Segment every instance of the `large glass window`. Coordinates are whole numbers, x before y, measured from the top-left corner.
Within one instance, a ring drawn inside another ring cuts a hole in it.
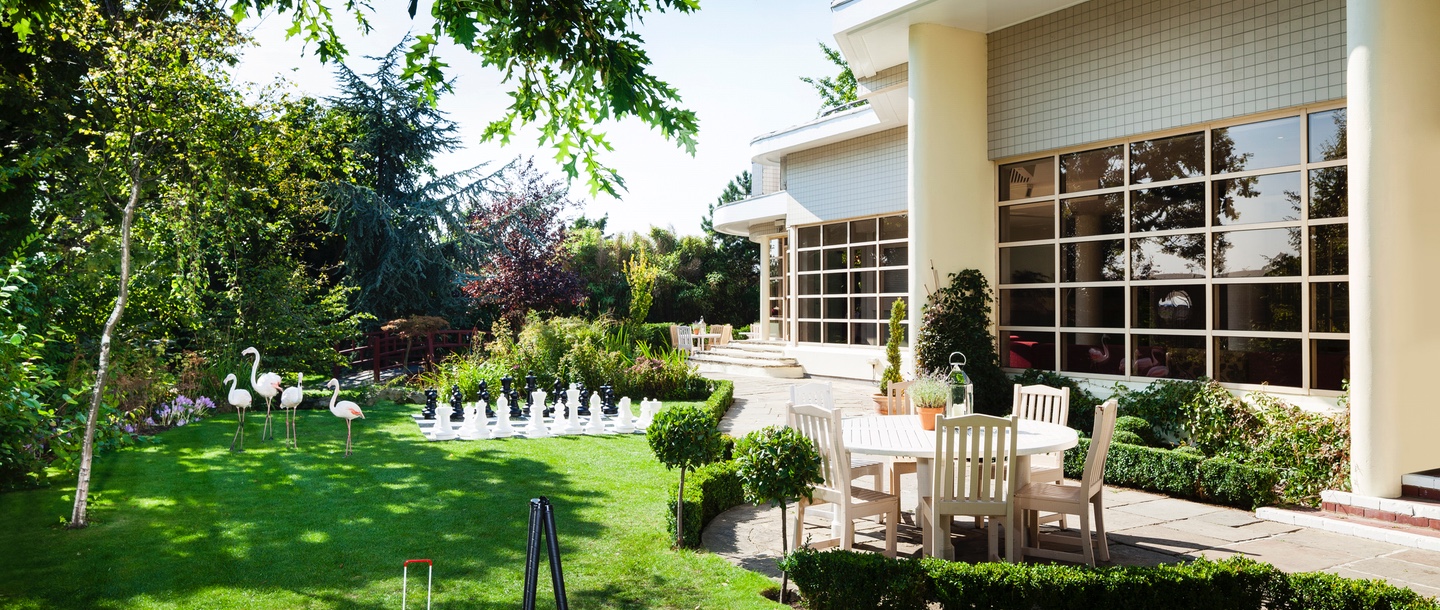
[[[796,339],[803,343],[879,346],[888,338],[888,321],[892,302],[908,297],[908,219],[904,214],[797,228],[796,233]],[[1030,219],[1017,219],[1021,225],[1027,227],[1034,224]],[[1053,231],[1043,237],[1052,237]]]
[[[999,165],[998,313],[1001,360],[1007,368],[1034,368],[1139,381],[1155,378],[1190,379],[1207,376],[1244,390],[1264,384],[1298,391],[1335,392],[1349,373],[1348,223],[1345,108],[1325,108],[1256,120],[1238,120],[1185,133],[1145,137]]]

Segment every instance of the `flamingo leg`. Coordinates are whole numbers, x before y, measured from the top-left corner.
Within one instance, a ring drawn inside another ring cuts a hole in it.
[[[347,418],[347,437],[345,449],[345,456],[351,456],[351,425],[352,421]]]
[[[231,451],[236,451],[236,440],[238,439],[240,447],[239,451],[243,451],[244,415],[244,409],[237,409],[238,417],[237,416],[238,423],[235,437],[232,440]]]
[[[270,397],[266,397],[267,411],[262,430],[262,440],[273,440],[273,430],[271,414],[271,409],[272,401]]]

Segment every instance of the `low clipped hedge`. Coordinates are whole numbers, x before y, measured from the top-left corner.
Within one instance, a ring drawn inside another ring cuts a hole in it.
[[[704,409],[711,413],[717,426],[734,402],[734,382],[727,380],[713,381],[713,388],[711,393],[704,403]]]
[[[1273,503],[1280,474],[1273,468],[1243,464],[1227,458],[1208,458],[1197,453],[1164,449],[1112,442],[1105,470],[1105,481],[1116,485],[1159,492],[1175,497],[1198,499],[1248,509]],[[1078,479],[1083,472],[1089,439],[1081,439],[1077,447],[1065,455],[1065,476]]]
[[[932,601],[942,607],[975,610],[1155,610],[1243,610],[1440,609],[1440,604],[1410,590],[1379,581],[1354,580],[1323,573],[1286,574],[1272,566],[1237,556],[1221,561],[1197,560],[1189,563],[1154,566],[1101,567],[995,563],[970,564],[933,559],[889,559],[877,554],[835,550],[822,552],[807,548],[792,553],[781,562],[798,586],[809,608],[820,610],[849,608],[926,609]]]
[[[744,502],[743,493],[735,464],[728,459],[733,441],[727,441],[726,460],[700,467],[687,475],[684,512],[685,524],[684,544],[688,547],[699,547],[701,540],[701,531],[716,515]],[[734,402],[734,382],[726,380],[711,381],[713,389],[702,408],[711,414],[717,427]],[[667,530],[671,538],[675,536],[676,493],[678,485],[670,487],[667,502]]]

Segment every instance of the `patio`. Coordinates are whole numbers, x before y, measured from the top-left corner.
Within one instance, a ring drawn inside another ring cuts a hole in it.
[[[1105,515],[1112,561],[1100,565],[1150,565],[1187,561],[1203,555],[1214,560],[1239,554],[1274,565],[1287,572],[1322,571],[1353,578],[1379,578],[1429,596],[1440,596],[1440,553],[1432,552],[1259,519],[1252,512],[1170,498],[1162,495],[1107,486]],[[775,560],[781,555],[779,508],[741,505],[720,515],[704,530],[704,547],[747,569],[778,578]],[[736,402],[722,424],[723,431],[738,436],[758,428],[784,422],[784,403],[788,398],[789,381],[742,377],[736,380]],[[870,384],[849,380],[829,379],[834,385],[836,404],[847,416],[871,412]],[[957,523],[956,532],[966,536],[956,542],[956,555],[959,560],[975,562],[985,560],[985,535],[967,523]],[[909,557],[920,557],[920,530],[908,513],[899,531],[899,555]],[[860,550],[878,551],[884,547],[883,527],[869,522],[857,527]],[[830,535],[822,519],[809,519],[806,530],[819,540]],[[901,492],[902,509],[913,510],[916,500],[913,482]]]

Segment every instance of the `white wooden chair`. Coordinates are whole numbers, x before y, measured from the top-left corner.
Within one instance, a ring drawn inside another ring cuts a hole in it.
[[[690,327],[685,325],[681,325],[675,328],[676,338],[675,346],[677,350],[681,350],[691,354],[696,352],[695,338]]]
[[[928,555],[953,559],[953,550],[949,539],[954,516],[987,517],[989,522],[989,560],[998,561],[998,526],[1007,527],[1006,561],[1014,561],[1019,537],[1014,527],[1016,511],[1010,483],[1014,481],[1018,438],[1016,416],[1005,418],[977,414],[954,417],[937,417],[932,490],[921,497],[917,515],[921,521],[924,547]]]
[[[835,410],[832,387],[830,382],[812,382],[804,384],[793,384],[790,389],[791,398],[787,406],[796,405],[817,405],[829,410]],[[877,460],[852,458],[850,462],[851,477],[858,478],[864,476],[872,476],[872,489],[881,490],[885,463]]]
[[[729,344],[733,338],[733,326],[727,323],[726,325],[720,326],[717,331],[720,336],[715,340],[714,345],[720,346],[724,346]]]
[[[1022,549],[1022,554],[1052,559],[1080,562],[1095,566],[1097,555],[1100,561],[1109,561],[1108,545],[1103,519],[1104,471],[1118,410],[1117,402],[1112,399],[1096,407],[1092,437],[1087,453],[1085,466],[1079,485],[1073,486],[1051,483],[1030,483],[1016,492],[1014,501],[1027,522],[1033,544]],[[1038,511],[1079,515],[1079,537],[1054,534],[1040,535],[1038,531]],[[1080,547],[1080,552],[1072,553],[1040,548],[1041,541],[1056,542]],[[1098,540],[1098,550],[1092,541],[1091,520],[1092,506],[1094,531]]]
[[[895,558],[897,545],[897,525],[900,514],[899,499],[897,495],[852,486],[851,481],[855,475],[851,471],[849,455],[844,446],[839,412],[811,404],[792,405],[787,408],[789,425],[814,442],[821,456],[823,482],[813,488],[813,498],[809,500],[803,498],[797,503],[794,536],[794,548],[799,548],[803,542],[804,518],[806,507],[822,504],[833,504],[835,518],[841,525],[838,539],[827,539],[812,544],[816,549],[838,545],[847,551],[853,547],[854,520],[869,517],[882,517],[885,524],[886,547],[883,555]]]
[[[914,380],[902,382],[893,382],[887,385],[887,411],[889,415],[914,415],[915,411],[908,393],[909,387],[914,384]],[[888,492],[899,495],[900,488],[900,476],[907,474],[917,474],[917,461],[913,458],[895,457],[889,459],[888,470],[890,471]]]
[[[1069,387],[1057,389],[1042,385],[1021,386],[1017,383],[1014,387],[1013,413],[1021,419],[1040,421],[1061,425],[1067,425],[1070,393]],[[1031,456],[1030,482],[1059,482],[1064,480],[1064,451]]]

